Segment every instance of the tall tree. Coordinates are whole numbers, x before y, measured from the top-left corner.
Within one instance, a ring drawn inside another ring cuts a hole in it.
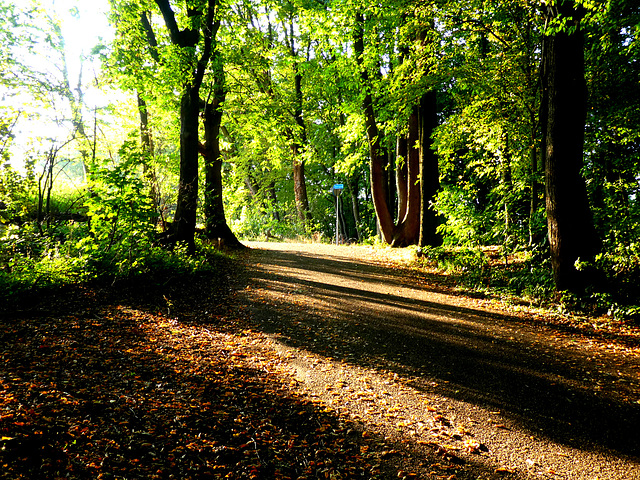
[[[180,157],[177,199],[174,217],[165,239],[168,243],[185,242],[190,252],[195,251],[195,235],[199,194],[199,155],[203,154],[205,167],[204,207],[206,234],[211,237],[222,238],[227,245],[240,245],[226,223],[222,198],[222,182],[220,172],[219,135],[222,106],[224,99],[224,64],[216,40],[220,23],[219,5],[217,0],[171,2],[167,0],[154,0],[157,10],[153,9],[150,2],[113,2],[114,11],[118,12],[118,29],[122,38],[118,45],[116,60],[121,64],[132,63],[138,67],[124,75],[135,79],[123,83],[139,92],[141,119],[144,125],[148,108],[148,99],[166,108],[177,89],[181,89],[179,100],[179,145]],[[167,33],[156,35],[157,20],[153,18],[153,12],[160,13]],[[203,118],[205,141],[200,141],[200,118]],[[147,142],[147,135],[143,132],[143,143]],[[145,56],[155,62],[144,61]],[[209,91],[202,87],[211,85]]]
[[[419,52],[427,41],[425,26],[421,24],[418,31],[408,42],[413,44],[414,49],[401,48],[400,63],[411,53],[414,57],[411,62],[410,73],[403,79],[401,75],[397,81],[404,84],[401,92],[412,92],[403,98],[404,103],[399,110],[409,110],[407,117],[408,127],[406,135],[397,140],[396,179],[398,199],[398,209],[397,222],[393,220],[394,192],[389,187],[389,151],[384,143],[376,112],[372,81],[365,54],[365,16],[360,12],[356,12],[353,49],[357,62],[364,91],[362,105],[370,153],[370,175],[372,195],[382,237],[390,245],[399,247],[420,243],[421,230],[424,244],[438,244],[436,216],[431,204],[438,189],[438,161],[431,149],[431,136],[437,122],[435,96],[435,91],[423,92],[430,89],[423,84],[428,72],[423,61],[417,59],[425,54]],[[398,27],[406,27],[406,15],[397,15]]]
[[[586,92],[584,58],[584,35],[580,25],[584,12],[581,7],[568,0],[555,5],[547,5],[546,15],[551,31],[545,35],[543,46],[543,120],[543,142],[545,154],[546,205],[549,240],[554,278],[557,290],[582,291],[588,280],[577,266],[577,262],[591,260],[600,248],[599,238],[595,230],[587,196],[585,181],[582,175],[584,134],[586,114]]]
[[[188,68],[180,100],[180,176],[177,202],[170,240],[186,242],[190,253],[195,250],[195,232],[197,213],[198,187],[199,130],[200,98],[200,90],[211,58],[215,16],[217,4],[216,0],[207,0],[206,4],[186,1],[184,8],[187,15],[187,26],[183,29],[179,28],[175,13],[169,0],[155,0],[161,12],[172,44],[179,49],[184,68]],[[202,34],[204,43],[198,56],[198,45]]]
[[[201,152],[204,158],[205,174],[204,210],[205,222],[205,235],[211,239],[217,239],[228,247],[240,248],[242,245],[227,224],[223,200],[222,166],[223,160],[220,149],[220,138],[223,113],[223,104],[226,96],[225,75],[222,54],[220,50],[214,46],[212,56],[212,80],[211,93],[205,103],[203,119],[205,141],[201,148]],[[221,22],[218,18],[213,25],[213,35],[214,39]]]

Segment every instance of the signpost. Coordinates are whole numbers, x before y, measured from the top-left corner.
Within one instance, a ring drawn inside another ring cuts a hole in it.
[[[343,190],[344,186],[343,184],[334,184],[330,191],[334,195],[336,196],[336,245],[340,244],[339,243],[339,197]]]

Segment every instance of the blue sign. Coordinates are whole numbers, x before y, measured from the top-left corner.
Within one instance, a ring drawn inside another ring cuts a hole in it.
[[[344,185],[342,184],[334,184],[334,186],[332,188],[335,190],[339,190],[344,188]]]

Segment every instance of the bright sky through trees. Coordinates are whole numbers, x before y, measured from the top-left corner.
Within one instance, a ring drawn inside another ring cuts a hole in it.
[[[53,11],[61,20],[62,31],[66,41],[69,61],[76,63],[81,56],[88,55],[96,44],[101,41],[108,43],[113,39],[113,30],[109,24],[107,16],[109,8],[108,2],[73,0],[53,0]],[[77,72],[70,72],[72,76],[77,75]]]
[[[43,6],[43,2],[13,3],[22,11],[30,11],[34,5],[41,4],[40,12],[29,17],[35,20],[35,27],[42,30],[40,35],[34,35],[40,42],[31,54],[25,49],[16,49],[16,57],[19,62],[42,73],[45,80],[52,83],[61,82],[62,57],[55,54],[45,40],[51,32],[51,25],[47,25],[47,20],[59,24],[61,33],[64,39],[64,54],[70,85],[74,88],[78,84],[82,68],[82,77],[84,101],[86,105],[99,107],[108,104],[104,95],[98,88],[93,88],[100,73],[98,63],[90,58],[93,49],[100,44],[107,44],[113,40],[113,30],[109,24],[107,16],[108,3],[102,2],[71,0],[53,0],[50,6]],[[53,108],[60,111],[44,113],[48,109],[42,105],[42,100],[36,100],[29,91],[19,92],[13,91],[3,97],[2,102],[22,112],[14,131],[16,135],[13,151],[21,154],[12,156],[15,169],[23,167],[23,158],[32,146],[34,137],[58,138],[65,135],[59,121],[69,107],[56,104]]]

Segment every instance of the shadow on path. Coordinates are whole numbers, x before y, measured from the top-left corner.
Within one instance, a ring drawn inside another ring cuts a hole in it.
[[[610,450],[616,454],[637,458],[640,451],[640,405],[634,402],[639,398],[625,398],[626,393],[637,393],[632,378],[607,372],[602,359],[589,356],[584,350],[561,347],[554,344],[554,337],[529,326],[516,317],[457,305],[454,297],[444,298],[420,286],[405,272],[339,256],[323,256],[284,250],[253,250],[249,270],[251,291],[263,297],[250,299],[261,303],[252,312],[258,327],[291,346],[359,365],[390,370],[408,379],[413,387],[501,412],[520,429],[561,444],[591,451]],[[623,389],[619,388],[626,379],[628,385]]]

